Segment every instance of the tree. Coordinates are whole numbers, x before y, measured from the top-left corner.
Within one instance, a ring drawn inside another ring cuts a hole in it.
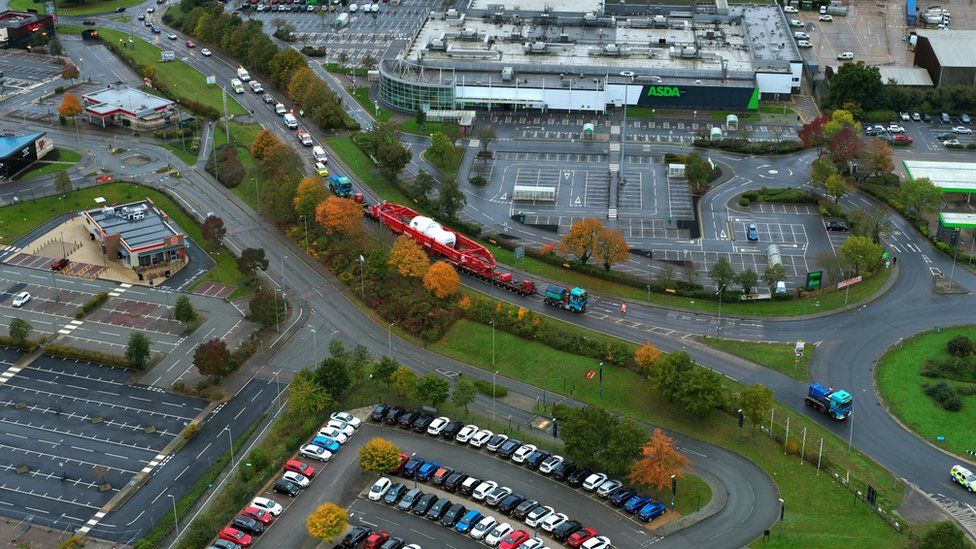
[[[880,242],[881,235],[891,232],[894,229],[891,221],[882,210],[868,210],[859,208],[848,212],[848,216],[853,234],[867,236],[876,242]],[[934,196],[941,196],[941,193],[934,193]]]
[[[270,262],[266,259],[264,250],[259,248],[245,248],[237,260],[237,264],[239,268],[243,273],[248,275],[253,274],[256,269],[267,270]]]
[[[966,549],[970,546],[966,540],[964,533],[951,522],[945,521],[936,524],[927,531],[922,537],[917,547],[920,549]]]
[[[452,141],[442,132],[434,132],[430,138],[430,145],[426,151],[426,158],[435,165],[440,166],[445,166],[449,164],[457,154],[457,149]]]
[[[451,396],[451,402],[456,406],[464,408],[467,413],[468,407],[475,400],[477,393],[477,389],[472,381],[465,377],[459,377],[456,381]]]
[[[844,127],[829,141],[828,147],[832,159],[839,164],[844,164],[856,158],[861,152],[863,148],[863,143],[858,134],[852,128]]]
[[[330,356],[322,361],[313,373],[313,378],[323,391],[330,395],[332,399],[338,401],[352,385],[352,380],[348,368],[348,360],[343,356]]]
[[[410,198],[420,202],[427,200],[429,193],[437,186],[438,181],[426,171],[420,169],[413,183],[407,188]]]
[[[194,321],[197,317],[197,313],[194,309],[190,299],[185,295],[180,295],[176,300],[173,313],[175,320],[183,323],[188,327],[189,323]]]
[[[201,230],[203,238],[213,243],[218,243],[226,234],[226,228],[222,218],[214,215],[209,215],[203,222],[201,225]]]
[[[892,158],[893,151],[891,145],[881,139],[875,138],[870,141],[864,153],[864,158],[868,168],[872,175],[880,175],[888,173],[894,170],[894,164]]]
[[[835,204],[839,203],[839,199],[850,192],[850,190],[845,179],[839,175],[832,175],[825,181],[824,186],[826,195],[834,199]]]
[[[824,188],[826,180],[831,176],[838,174],[838,170],[836,165],[830,157],[826,156],[821,156],[814,161],[811,165],[811,182],[815,187]]]
[[[327,233],[349,234],[355,229],[361,229],[361,221],[363,217],[363,211],[362,206],[351,199],[333,195],[329,195],[324,202],[320,202],[315,209],[315,220],[324,228]]]
[[[878,67],[866,65],[862,60],[855,63],[849,62],[843,63],[830,80],[826,103],[833,106],[840,106],[847,102],[856,102],[865,110],[875,110],[882,107],[885,95],[883,85]]]
[[[438,261],[431,266],[424,275],[423,280],[424,287],[438,298],[442,299],[456,295],[459,289],[460,283],[460,279],[455,269],[450,264],[445,261]]]
[[[845,273],[850,270],[849,262],[842,256],[836,255],[832,250],[826,250],[815,256],[815,264],[826,273],[826,277],[828,281],[837,281],[841,279]]]
[[[373,366],[372,376],[375,381],[390,384],[392,375],[396,372],[400,365],[396,360],[388,356],[382,356]]]
[[[560,421],[560,435],[564,442],[568,455],[578,464],[592,467],[614,476],[624,474],[629,468],[631,463],[640,456],[641,447],[647,439],[647,433],[631,419],[619,417],[598,406],[589,405],[581,409],[568,412],[566,417]]]
[[[215,338],[200,344],[195,351],[194,356],[193,363],[197,368],[200,374],[208,377],[213,384],[217,379],[228,371],[231,358],[231,354],[226,344],[222,339]]]
[[[662,354],[658,348],[648,341],[637,348],[634,354],[635,361],[640,372],[647,376],[655,365],[656,365]]]
[[[851,263],[855,273],[859,273],[863,270],[867,272],[873,271],[881,264],[883,251],[881,246],[867,237],[861,236],[852,236],[843,242],[839,249],[840,253]]]
[[[125,356],[127,364],[132,368],[141,369],[145,367],[148,362],[151,353],[150,349],[151,341],[146,335],[140,332],[132,332],[128,338]]]
[[[55,177],[54,184],[56,193],[64,195],[72,191],[73,187],[69,174],[66,170],[58,171]]]
[[[559,246],[560,252],[567,255],[575,256],[578,262],[583,266],[588,261],[593,254],[597,244],[597,241],[600,231],[604,229],[603,224],[596,218],[591,217],[575,221],[570,228],[569,232],[561,239]]]
[[[79,78],[80,72],[77,66],[73,64],[68,64],[62,71],[60,75],[62,79],[74,81],[72,80]]]
[[[759,424],[772,408],[774,400],[774,395],[771,389],[760,384],[755,384],[741,390],[740,395],[740,407],[744,414],[750,421],[754,427]]]
[[[724,403],[726,395],[721,375],[711,370],[696,365],[687,374],[681,383],[675,400],[687,411],[692,414],[701,417],[714,408]]]
[[[415,120],[419,127],[424,127],[426,120],[426,112],[419,105],[415,113]]]
[[[73,118],[80,114],[83,110],[83,106],[76,96],[70,92],[66,92],[63,97],[62,103],[59,107],[59,114],[66,118]]]
[[[677,449],[674,439],[666,434],[659,428],[655,428],[650,440],[643,446],[642,453],[643,457],[633,464],[627,477],[633,483],[655,488],[659,491],[670,489],[672,476],[677,479],[684,478],[684,472],[690,470],[690,459]]]
[[[477,133],[477,137],[481,148],[484,153],[487,153],[490,145],[497,137],[494,127],[490,123],[480,127]],[[487,154],[485,154],[486,158]]]
[[[349,57],[348,53],[344,50],[343,50],[337,55],[337,59],[340,65],[341,66],[345,66],[348,61]]]
[[[390,441],[382,438],[376,437],[364,444],[358,451],[360,467],[365,470],[380,474],[385,474],[389,472],[398,465],[400,449]]]
[[[926,177],[914,178],[916,179],[909,178],[902,182],[896,192],[897,197],[908,206],[916,219],[921,218],[924,214],[934,212],[936,208],[942,201],[941,190],[933,185],[930,179]]]
[[[768,288],[772,289],[780,281],[784,281],[786,276],[785,269],[782,265],[778,264],[777,265],[769,266],[764,270],[762,277],[763,282],[765,282]]]
[[[311,219],[316,219],[316,207],[321,203],[327,200],[330,196],[320,178],[316,177],[305,177],[299,183],[293,201],[296,214]],[[361,217],[361,207],[360,212]]]
[[[367,54],[361,58],[360,62],[360,66],[367,71],[375,69],[377,65],[377,61],[375,57],[369,54]]]
[[[811,148],[816,147],[819,155],[825,142],[824,127],[828,119],[827,115],[822,115],[817,117],[805,124],[797,131],[797,135],[806,148]]]
[[[268,63],[268,73],[273,84],[279,88],[285,88],[296,71],[303,67],[307,67],[307,62],[302,54],[296,50],[291,48],[287,48],[276,53]],[[290,24],[285,24],[279,31],[279,36],[283,35],[287,37],[295,28]]]
[[[672,352],[659,359],[656,364],[650,371],[648,379],[652,387],[670,400],[673,401],[679,393],[684,381],[695,365],[687,353],[683,352]]]
[[[852,112],[845,109],[836,109],[831,114],[824,126],[824,136],[828,142],[834,138],[842,129],[847,128],[853,129],[855,134],[859,134],[861,130],[861,125],[856,121]]]
[[[461,190],[455,178],[451,177],[445,177],[441,182],[439,188],[439,194],[437,207],[447,218],[455,218],[458,212],[462,210],[466,203],[466,196]]]
[[[401,396],[412,394],[418,378],[417,374],[408,368],[401,366],[391,375],[390,381],[393,386]]]
[[[33,329],[30,323],[23,319],[19,318],[14,318],[10,323],[8,330],[8,334],[14,345],[21,348],[26,348],[29,336]]]
[[[343,533],[348,524],[348,514],[347,510],[333,503],[325,503],[318,506],[313,513],[309,514],[306,520],[306,527],[309,535],[314,538],[327,541],[331,541]]]
[[[742,288],[744,293],[750,293],[756,286],[759,280],[759,276],[752,268],[747,268],[736,275],[735,280]]]
[[[405,168],[412,158],[412,153],[398,140],[384,140],[377,149],[377,157],[380,169],[384,176],[389,180],[395,180],[400,172]]]
[[[249,318],[267,327],[273,326],[284,318],[284,300],[279,300],[276,293],[265,289],[257,291],[249,303]]]
[[[333,404],[332,399],[323,393],[320,387],[314,380],[310,371],[302,368],[289,386],[287,404],[296,413],[301,416],[314,416]]]
[[[280,147],[284,147],[284,144],[279,140],[275,134],[268,130],[262,129],[255,137],[253,142],[250,148],[250,152],[253,158],[260,161],[270,155],[272,151]]]
[[[418,400],[435,408],[444,402],[449,398],[450,385],[447,381],[439,378],[433,374],[427,374],[417,380],[414,386],[413,393]]]
[[[687,155],[685,161],[685,177],[692,186],[693,194],[703,194],[707,187],[708,182],[711,177],[712,169],[710,164],[707,159],[697,152],[692,152]]]
[[[724,291],[727,286],[735,279],[735,273],[730,263],[725,257],[719,257],[718,261],[708,270],[708,277],[713,281],[720,292]]]
[[[597,234],[594,250],[594,255],[597,261],[601,262],[605,270],[609,271],[611,267],[615,264],[625,260],[629,257],[629,247],[622,233],[619,229],[602,228]]]
[[[408,236],[402,234],[395,241],[392,247],[388,263],[395,268],[401,276],[419,278],[423,276],[427,272],[429,265],[428,258],[419,245]]]

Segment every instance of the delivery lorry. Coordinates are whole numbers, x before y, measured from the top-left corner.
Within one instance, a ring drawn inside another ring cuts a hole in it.
[[[545,291],[544,301],[547,305],[571,311],[577,313],[584,313],[586,309],[588,299],[586,290],[578,287],[572,289],[572,290],[554,285],[548,285]]]
[[[830,416],[837,420],[842,420],[847,418],[852,413],[853,405],[852,395],[845,390],[835,389],[817,383],[813,383],[809,385],[807,396],[804,401],[807,406],[814,408],[822,413]]]

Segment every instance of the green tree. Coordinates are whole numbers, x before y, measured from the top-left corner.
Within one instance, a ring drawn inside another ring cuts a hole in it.
[[[852,233],[856,235],[869,236],[874,242],[880,242],[881,235],[888,233],[893,230],[893,224],[883,211],[877,210],[855,209],[848,213],[848,218],[850,222]]]
[[[735,282],[740,285],[745,293],[750,293],[756,286],[759,280],[759,275],[749,267],[736,275]]]
[[[859,273],[863,271],[870,272],[876,269],[881,264],[883,251],[881,246],[865,236],[851,236],[841,244],[839,251],[853,266],[855,273]]]
[[[352,380],[348,370],[348,360],[343,356],[332,356],[323,360],[314,372],[314,378],[317,384],[330,396],[336,401],[340,400],[345,393],[351,386]]]
[[[426,120],[426,113],[419,105],[415,113],[415,120],[419,127],[424,127]]]
[[[948,521],[937,523],[926,532],[922,537],[917,547],[920,549],[968,549],[970,546],[966,540],[964,534],[956,525]]]
[[[145,367],[150,357],[150,350],[151,340],[144,334],[140,332],[132,332],[128,339],[125,356],[128,364],[131,368],[141,369]]]
[[[312,372],[306,369],[302,369],[296,375],[289,387],[288,392],[287,406],[301,416],[315,416],[334,403],[328,395],[323,393],[319,385],[315,382]]]
[[[878,67],[866,65],[862,60],[855,63],[847,62],[842,64],[831,79],[829,84],[826,103],[836,107],[842,106],[845,102],[856,102],[865,110],[875,110],[881,107],[885,97],[883,85]]]
[[[659,358],[654,367],[649,370],[648,380],[653,388],[672,401],[678,396],[686,378],[695,366],[695,364],[686,352],[673,352]]]
[[[448,137],[443,132],[435,132],[430,139],[430,145],[426,152],[427,159],[433,164],[443,169],[449,168],[457,155],[457,149]]]
[[[250,275],[254,273],[256,269],[267,270],[270,262],[266,259],[264,250],[260,248],[245,248],[237,260],[238,268],[245,274]]]
[[[63,195],[73,191],[73,186],[69,174],[64,170],[57,172],[54,183],[56,193]]]
[[[173,313],[175,320],[183,323],[188,327],[190,322],[193,322],[197,317],[197,313],[187,295],[180,295],[176,300]]]
[[[248,318],[267,327],[273,326],[281,320],[286,319],[284,308],[284,300],[278,298],[276,293],[265,289],[261,289],[256,293],[249,303],[249,313]]]
[[[856,121],[854,116],[849,110],[841,109],[836,109],[831,114],[829,119],[824,125],[824,136],[828,142],[835,137],[839,132],[845,128],[849,128],[859,134],[861,129],[860,124]]]
[[[921,218],[924,214],[934,212],[938,205],[942,203],[941,190],[933,185],[930,179],[925,177],[921,177],[913,179],[909,178],[902,182],[897,190],[896,195],[901,201],[907,205],[916,219]]]
[[[461,211],[466,203],[466,195],[461,191],[457,182],[453,177],[445,177],[442,181],[439,188],[438,209],[447,217],[454,218],[459,211]]]
[[[201,231],[203,238],[212,243],[218,243],[226,234],[226,228],[222,218],[214,215],[208,215],[201,225]]]
[[[398,361],[388,356],[382,356],[378,361],[374,363],[372,375],[374,380],[389,385],[393,374],[401,366]]]
[[[464,408],[466,413],[470,404],[474,402],[477,394],[477,389],[472,381],[465,377],[459,377],[456,381],[451,396],[451,402],[456,406]]]
[[[598,406],[590,405],[581,409],[569,411],[559,424],[560,435],[564,442],[568,456],[578,464],[595,468],[614,476],[625,474],[633,461],[640,457],[642,445],[648,440],[647,433],[638,425],[627,417],[623,419]]]
[[[694,194],[702,194],[711,176],[712,171],[711,166],[707,159],[697,152],[692,152],[687,155],[685,161],[685,177],[692,186]]]
[[[773,266],[768,266],[764,271],[762,277],[763,282],[765,282],[768,288],[772,289],[780,281],[784,281],[786,276],[785,269],[782,265],[777,264]]]
[[[754,427],[759,424],[771,409],[774,402],[774,395],[771,389],[760,384],[755,384],[741,390],[740,395],[740,407],[745,415],[750,421]]]
[[[694,415],[702,417],[714,408],[723,404],[727,398],[721,375],[711,370],[696,365],[685,376],[676,395],[676,400],[685,410]]]
[[[811,183],[817,187],[823,189],[827,180],[831,177],[838,174],[838,170],[835,164],[829,156],[821,156],[814,161],[811,165]]]
[[[400,365],[391,376],[390,382],[397,391],[399,395],[403,396],[412,394],[416,383],[417,383],[417,374],[408,368]]]
[[[729,261],[724,256],[719,258],[717,262],[709,269],[708,274],[709,278],[715,283],[719,291],[724,291],[727,286],[735,279],[735,273]]]
[[[825,182],[824,186],[826,194],[830,197],[834,199],[835,203],[839,203],[839,199],[850,192],[850,188],[848,187],[847,183],[843,177],[839,175],[831,175]]]
[[[33,329],[30,323],[23,319],[19,318],[14,318],[11,322],[8,329],[8,334],[14,345],[21,348],[26,348],[29,336]]]
[[[435,408],[447,400],[449,396],[450,386],[447,381],[439,378],[433,374],[427,374],[417,380],[414,386],[413,393],[418,400]]]
[[[413,183],[408,187],[408,191],[412,199],[419,201],[427,200],[429,194],[437,185],[437,180],[424,170],[420,170]]]

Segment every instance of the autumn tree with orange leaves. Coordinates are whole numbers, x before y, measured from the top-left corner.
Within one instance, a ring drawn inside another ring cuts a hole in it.
[[[456,271],[451,265],[444,261],[438,261],[429,268],[423,278],[424,287],[438,298],[442,299],[457,294],[460,284],[460,280]]]
[[[353,230],[361,227],[360,222],[363,216],[362,206],[352,200],[332,195],[327,197],[324,201],[318,204],[315,209],[315,219],[325,229],[327,233],[350,234]]]
[[[604,228],[603,224],[596,218],[590,217],[578,221],[573,224],[568,232],[562,239],[559,246],[559,251],[565,255],[572,255],[576,257],[580,264],[585,264],[592,256],[597,245],[598,236]]]
[[[629,250],[628,245],[621,231],[617,229],[602,228],[597,234],[594,251],[595,258],[602,263],[605,270],[609,271],[613,264],[626,260],[629,254]]]
[[[636,363],[640,372],[646,375],[650,370],[656,364],[662,353],[658,348],[649,342],[647,342],[636,349],[634,354]]]
[[[256,136],[250,148],[250,152],[253,157],[259,161],[268,156],[270,152],[278,147],[284,147],[284,144],[279,140],[275,134],[263,128]]]
[[[678,479],[684,478],[684,471],[690,471],[690,460],[683,454],[676,449],[674,440],[656,427],[650,441],[643,446],[643,457],[634,463],[627,478],[634,483],[653,487],[660,491],[670,489],[672,475]]]
[[[418,278],[424,276],[428,270],[429,264],[427,256],[418,244],[406,235],[402,235],[397,238],[392,247],[388,263],[395,268],[400,275],[407,277],[413,277]]]
[[[70,92],[66,92],[63,97],[62,103],[59,107],[59,114],[66,118],[73,118],[80,114],[83,110],[83,106],[75,95]]]
[[[295,196],[293,200],[295,212],[299,216],[303,215],[309,218],[314,218],[316,213],[316,207],[330,196],[322,183],[320,178],[316,177],[306,177],[301,180],[297,188]]]

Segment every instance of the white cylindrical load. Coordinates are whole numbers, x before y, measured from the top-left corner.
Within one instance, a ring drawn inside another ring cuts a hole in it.
[[[437,222],[428,217],[422,216],[415,216],[409,223],[410,228],[418,231],[425,234],[426,229],[432,224]]]
[[[431,227],[424,233],[437,242],[445,246],[454,247],[456,243],[456,235],[452,232],[444,229],[439,226],[435,227]]]

